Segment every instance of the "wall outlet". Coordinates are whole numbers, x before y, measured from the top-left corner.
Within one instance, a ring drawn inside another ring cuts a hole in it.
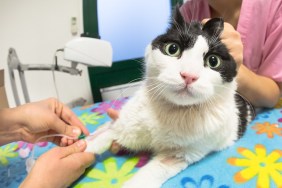
[[[71,34],[73,35],[77,35],[78,33],[78,26],[77,17],[71,17]]]

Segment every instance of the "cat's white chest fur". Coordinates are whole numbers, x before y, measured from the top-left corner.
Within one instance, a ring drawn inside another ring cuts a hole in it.
[[[238,121],[234,98],[232,93],[225,101],[211,106],[207,104],[202,106],[188,107],[183,106],[181,107],[170,104],[164,101],[150,101],[150,98],[143,87],[121,111],[121,116],[113,126],[112,128],[117,132],[117,140],[120,144],[125,145],[129,148],[135,150],[152,150],[156,153],[165,152],[169,150],[174,152],[177,156],[184,155],[192,148],[201,144],[202,149],[208,152],[226,147],[226,144],[232,144],[232,141],[237,140],[237,129]],[[230,140],[230,143],[222,142],[222,140]],[[224,111],[221,109],[229,109],[228,111]]]

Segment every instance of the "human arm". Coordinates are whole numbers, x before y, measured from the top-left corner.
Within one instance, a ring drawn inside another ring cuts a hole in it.
[[[84,173],[86,168],[90,166],[94,161],[94,156],[92,153],[82,152],[86,149],[86,144],[84,140],[79,140],[79,141],[69,146],[65,147],[57,147],[50,150],[44,154],[40,157],[39,157],[31,171],[21,185],[20,188],[38,187],[43,188],[63,188],[67,187],[77,179]]]
[[[282,83],[276,83],[275,81],[270,78],[256,74],[243,65],[241,65],[238,72],[238,78],[237,76],[238,86],[238,92],[248,99],[254,106],[259,107],[266,107],[270,108],[276,105],[281,95],[282,87]]]
[[[18,141],[20,140],[28,142],[33,143],[43,136],[54,134],[63,134],[72,137],[78,137],[82,132],[88,136],[89,133],[72,111],[62,103],[55,99],[51,98],[46,100],[41,101],[27,104],[17,107],[8,109],[4,109],[0,110],[0,145],[3,145],[13,141]],[[39,141],[51,141],[62,146],[69,145],[73,143],[73,139],[62,138],[56,137],[50,137]]]

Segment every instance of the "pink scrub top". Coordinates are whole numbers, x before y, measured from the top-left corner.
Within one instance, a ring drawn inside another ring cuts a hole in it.
[[[241,8],[239,21],[237,27],[237,31],[240,33],[244,48],[243,56],[244,55],[243,64],[257,74],[271,78],[277,82],[282,82],[282,0],[243,0]],[[181,11],[186,21],[195,20],[201,21],[202,19],[211,17],[209,5],[208,4],[208,0],[189,0],[181,7]]]

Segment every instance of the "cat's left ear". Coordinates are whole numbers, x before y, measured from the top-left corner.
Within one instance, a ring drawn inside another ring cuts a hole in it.
[[[171,22],[171,26],[174,27],[179,28],[179,26],[183,26],[185,23],[185,21],[180,11],[181,4],[177,4],[174,8],[174,9]]]
[[[212,36],[216,37],[220,37],[218,36],[220,35],[224,28],[224,22],[222,18],[213,18],[209,20],[203,25],[203,26],[202,30],[206,32],[209,36],[214,37]]]

